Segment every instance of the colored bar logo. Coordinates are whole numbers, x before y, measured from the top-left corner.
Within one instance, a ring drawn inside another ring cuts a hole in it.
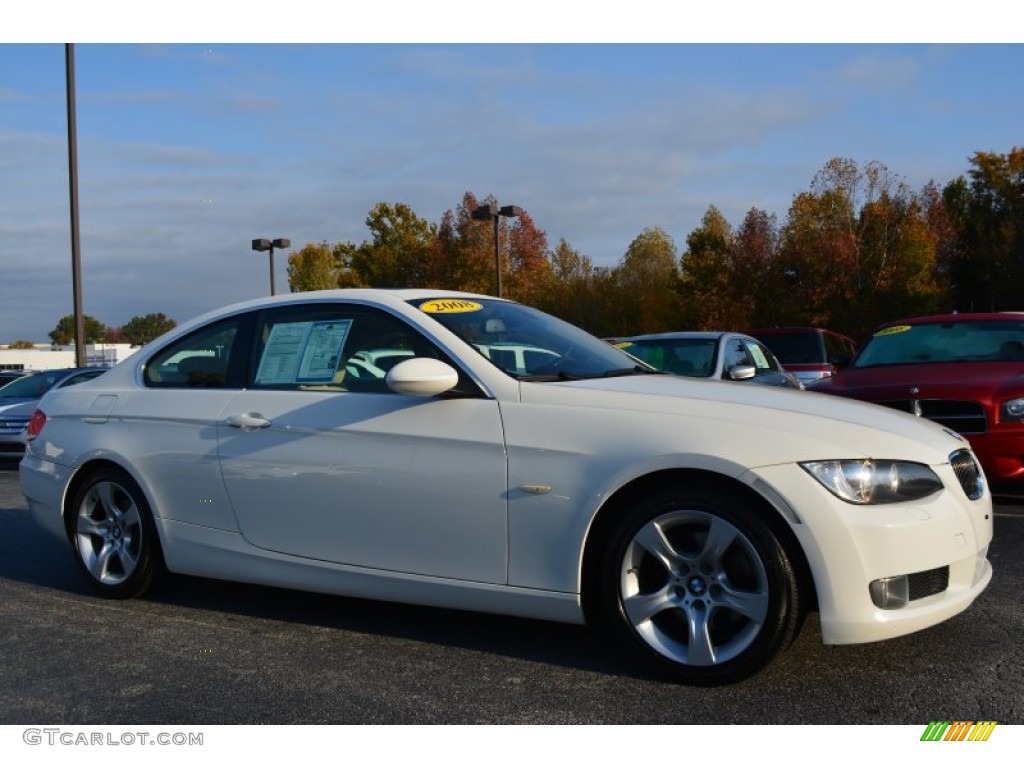
[[[932,721],[926,728],[920,740],[925,741],[987,741],[998,721]]]

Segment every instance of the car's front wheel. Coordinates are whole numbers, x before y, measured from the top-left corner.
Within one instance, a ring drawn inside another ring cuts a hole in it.
[[[799,625],[800,597],[798,578],[786,549],[764,517],[768,510],[730,489],[712,486],[707,488],[662,489],[643,498],[629,509],[608,537],[601,566],[602,600],[607,618],[631,646],[670,677],[686,684],[713,685],[737,682],[759,671],[793,638]]]
[[[140,596],[147,591],[162,564],[158,542],[149,507],[141,490],[128,474],[117,468],[104,468],[91,473],[79,487],[74,495],[67,519],[68,532],[78,565],[95,592],[107,598],[128,598]]]

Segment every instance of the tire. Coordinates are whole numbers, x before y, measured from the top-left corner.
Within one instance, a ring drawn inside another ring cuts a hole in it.
[[[629,508],[607,538],[600,566],[601,602],[605,616],[619,636],[645,661],[654,665],[663,676],[688,685],[718,685],[738,682],[761,670],[783,648],[791,643],[801,622],[799,582],[789,555],[765,518],[771,511],[730,489],[713,487],[662,489],[647,496]]]
[[[102,597],[116,599],[140,597],[150,588],[155,576],[163,570],[163,562],[149,506],[140,488],[125,471],[111,467],[92,472],[77,489],[67,516],[67,529],[77,563],[93,590]]]

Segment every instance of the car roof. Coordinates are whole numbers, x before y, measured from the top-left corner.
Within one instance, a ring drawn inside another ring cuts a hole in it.
[[[715,331],[687,331],[685,332],[668,332],[619,337],[615,337],[615,342],[634,341],[645,341],[685,339],[706,340],[715,340],[727,335],[744,336],[745,334],[731,332]]]
[[[879,325],[875,330],[900,325],[913,325],[970,321],[1024,320],[1024,312],[1010,311],[1003,312],[973,313],[953,313],[937,315],[921,316],[889,321]]]
[[[828,329],[808,326],[787,326],[785,327],[775,327],[748,329],[745,333],[756,336],[765,335],[774,335],[800,333],[839,336],[845,338],[851,338],[844,334],[834,331]]]

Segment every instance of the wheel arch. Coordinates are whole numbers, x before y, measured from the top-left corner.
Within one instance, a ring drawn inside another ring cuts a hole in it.
[[[84,462],[75,470],[67,484],[62,501],[61,515],[67,531],[69,516],[73,514],[73,501],[81,487],[94,472],[104,469],[114,469],[126,473],[135,483],[142,493],[155,521],[156,517],[155,509],[151,496],[145,483],[141,481],[128,465],[107,456],[92,457]]]
[[[811,609],[816,608],[817,598],[812,571],[802,547],[783,513],[767,498],[745,483],[733,477],[708,470],[679,468],[658,470],[634,479],[614,492],[599,509],[591,523],[584,542],[580,581],[581,603],[587,623],[594,623],[600,615],[599,599],[600,557],[606,542],[617,521],[629,504],[657,490],[670,486],[711,488],[743,496],[752,506],[763,510],[763,519],[779,538],[792,560],[797,572],[804,605]]]

